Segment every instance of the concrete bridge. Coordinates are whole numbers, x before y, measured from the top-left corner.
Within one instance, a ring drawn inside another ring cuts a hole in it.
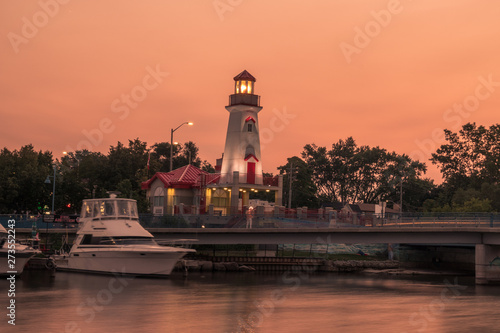
[[[318,228],[257,228],[253,229],[237,228],[147,228],[157,240],[175,243],[192,244],[328,244],[379,244],[383,243],[433,245],[450,245],[475,246],[475,266],[476,284],[500,283],[500,266],[496,263],[500,258],[500,227],[469,226],[465,227],[448,226],[434,227],[430,226],[416,227],[385,226],[383,227],[368,227],[362,228],[354,227]],[[49,229],[49,233],[75,233],[76,229]],[[31,233],[31,229],[18,229],[18,234]],[[45,230],[40,230],[43,238]]]
[[[431,218],[384,220],[369,226],[340,224],[335,221],[316,221],[269,218],[254,219],[255,228],[247,229],[240,223],[244,221],[240,216],[238,224],[223,228],[213,226],[223,226],[225,223],[213,224],[205,223],[202,216],[195,216],[198,226],[194,228],[171,228],[161,227],[155,223],[145,223],[145,227],[159,240],[170,241],[185,239],[184,243],[189,243],[188,239],[196,239],[195,244],[346,244],[378,244],[383,243],[431,245],[459,245],[475,247],[475,260],[476,284],[500,283],[500,224],[496,215],[488,215],[480,218],[454,219]],[[42,238],[45,233],[75,233],[77,228],[56,228],[52,226],[46,229],[38,228]],[[16,228],[16,234],[31,234],[31,229],[25,228]]]
[[[195,244],[346,244],[374,244],[386,243],[409,244],[446,245],[470,245],[475,246],[475,271],[477,284],[500,283],[500,266],[492,263],[500,258],[500,227],[482,227],[399,227],[390,226],[377,228],[289,228],[285,229],[271,228],[252,229],[202,228],[149,228],[158,240],[174,240],[185,239],[188,244],[190,239],[196,239]]]

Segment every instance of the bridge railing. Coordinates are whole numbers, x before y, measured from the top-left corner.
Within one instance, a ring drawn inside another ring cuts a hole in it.
[[[387,225],[423,227],[427,226],[436,227],[468,227],[472,226],[493,227],[500,227],[500,214],[496,213],[404,213],[402,218],[387,223]]]
[[[299,215],[291,209],[277,214],[266,212],[262,214],[253,213],[252,215],[242,214],[223,216],[210,216],[206,214],[164,215],[158,216],[151,214],[140,214],[140,223],[147,228],[246,228],[248,219],[252,219],[252,228],[328,228],[357,227],[361,228],[370,227],[376,228],[391,227],[398,227],[402,228],[411,227],[454,227],[458,228],[465,227],[500,227],[500,213],[407,213],[382,216],[375,214],[343,214],[339,213],[327,215],[323,212],[310,210]],[[0,215],[0,223],[6,227],[8,220],[12,219],[16,220],[16,228],[35,229],[70,228],[75,230],[78,226],[74,223],[44,223],[40,215],[12,214]]]
[[[65,228],[74,229],[78,228],[76,223],[61,223],[57,222],[51,223],[47,223],[43,221],[43,217],[41,215],[11,214],[0,214],[0,224],[6,227],[9,220],[15,220],[15,228],[28,229],[38,230],[55,229],[63,229]]]

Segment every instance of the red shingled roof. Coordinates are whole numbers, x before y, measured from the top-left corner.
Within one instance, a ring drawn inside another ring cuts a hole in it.
[[[241,72],[241,73],[234,77],[235,82],[236,81],[241,80],[247,80],[255,82],[256,80],[250,73],[245,70]]]
[[[200,175],[205,175],[205,185],[217,183],[220,177],[220,174],[213,174],[209,173],[191,165],[187,165],[180,168],[174,170],[170,172],[158,172],[150,179],[146,181],[141,184],[141,189],[146,189],[150,188],[151,184],[157,179],[161,180],[164,184],[164,188],[197,188],[201,186],[201,182],[202,176]]]

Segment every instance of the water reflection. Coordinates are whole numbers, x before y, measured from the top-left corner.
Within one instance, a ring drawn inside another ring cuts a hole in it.
[[[16,327],[8,327],[6,321],[0,324],[1,332],[293,332],[468,332],[472,331],[491,332],[498,331],[500,320],[497,315],[500,298],[500,287],[475,286],[471,277],[444,277],[394,278],[381,276],[293,273],[242,273],[192,274],[186,279],[179,273],[168,279],[129,278],[57,272],[55,279],[46,274],[31,272],[18,279],[16,297],[17,312]],[[6,291],[7,281],[1,280],[0,288]]]

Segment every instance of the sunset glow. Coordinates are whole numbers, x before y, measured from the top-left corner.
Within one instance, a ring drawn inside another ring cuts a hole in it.
[[[136,138],[151,144],[170,141],[169,130],[188,119],[197,124],[188,130],[176,132],[175,139],[181,142],[194,141],[199,148],[200,157],[214,165],[223,152],[228,118],[225,108],[234,89],[233,77],[246,69],[258,80],[257,90],[250,84],[248,93],[259,94],[263,108],[259,115],[264,172],[276,173],[276,167],[286,164],[286,158],[300,154],[304,145],[311,143],[329,147],[340,139],[352,136],[359,145],[379,146],[426,162],[429,167],[428,177],[439,179],[440,175],[427,159],[443,141],[443,129],[457,130],[468,121],[487,126],[499,122],[500,98],[500,2],[406,0],[314,1],[207,1],[198,3],[179,1],[95,1],[29,0],[23,1],[3,1],[0,6],[0,32],[2,36],[0,59],[0,114],[2,126],[2,146],[12,150],[31,143],[38,150],[51,150],[58,159],[66,151],[85,149],[106,153],[110,145]],[[247,86],[242,83],[241,91],[246,93]]]

